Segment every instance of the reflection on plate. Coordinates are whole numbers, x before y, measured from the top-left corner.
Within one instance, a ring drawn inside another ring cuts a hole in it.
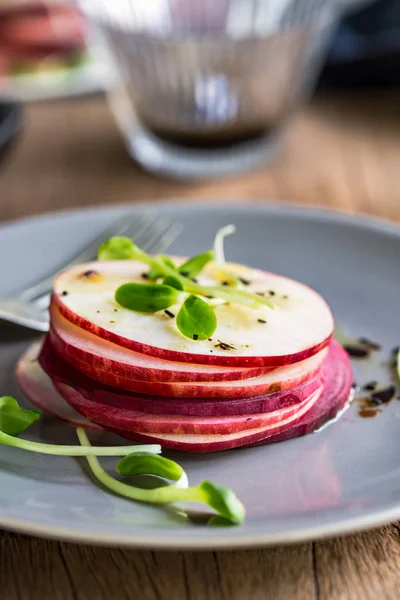
[[[218,528],[207,527],[150,506],[135,504],[108,494],[88,481],[80,463],[72,459],[26,454],[9,447],[2,447],[0,459],[0,526],[43,536],[98,543],[160,548],[230,548],[292,542],[352,531],[400,518],[400,484],[398,454],[400,403],[396,396],[371,418],[361,418],[359,403],[355,402],[338,421],[314,434],[269,446],[198,455],[169,451],[164,453],[181,463],[193,484],[209,478],[233,489],[247,507],[247,518],[243,526]],[[172,254],[192,255],[203,250],[205,240],[211,241],[215,230],[229,222],[237,225],[236,239],[227,241],[227,251],[232,260],[267,269],[301,280],[317,289],[328,300],[338,323],[348,336],[378,341],[382,348],[373,352],[373,361],[354,361],[357,384],[361,386],[374,379],[386,385],[390,379],[391,350],[399,344],[398,318],[400,231],[393,225],[360,217],[274,204],[215,205],[202,203],[185,206],[181,203],[136,207],[135,211],[154,210],[184,225],[183,233],[171,249]],[[12,293],[62,264],[71,253],[71,233],[77,246],[84,245],[89,238],[131,207],[114,207],[43,216],[0,227],[0,256],[7,257],[0,264],[2,294]],[[0,344],[0,395],[7,393],[23,399],[14,382],[13,371],[17,359],[35,336],[10,327],[2,329]],[[34,439],[71,443],[76,442],[73,428],[48,418],[35,425],[29,436]],[[105,466],[111,469],[114,463],[105,461]]]

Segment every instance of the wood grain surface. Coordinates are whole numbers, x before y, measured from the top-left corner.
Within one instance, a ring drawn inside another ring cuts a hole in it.
[[[32,105],[26,109],[24,131],[0,171],[0,221],[52,210],[125,201],[133,202],[150,200],[203,198],[209,201],[254,199],[261,202],[268,198],[353,211],[361,211],[400,221],[400,94],[385,93],[317,97],[298,117],[288,132],[284,151],[273,164],[230,179],[197,183],[184,183],[153,177],[140,170],[128,157],[104,100],[99,97]],[[0,600],[327,600],[397,600],[400,596],[400,528],[396,525],[389,525],[380,529],[339,539],[255,551],[186,553],[148,552],[98,548],[41,540],[0,531]]]

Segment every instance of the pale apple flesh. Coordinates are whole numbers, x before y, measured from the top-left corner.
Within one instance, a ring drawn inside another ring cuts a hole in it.
[[[112,430],[124,437],[142,442],[159,443],[165,447],[186,452],[204,453],[213,452],[248,446],[258,446],[286,440],[311,433],[327,422],[334,419],[349,403],[352,395],[353,375],[351,364],[348,355],[336,342],[332,342],[329,354],[324,365],[326,377],[323,393],[309,411],[288,426],[283,425],[272,430],[270,428],[257,432],[250,430],[226,436],[217,436],[173,435],[164,434],[154,436],[123,430]]]
[[[105,340],[79,327],[65,318],[53,303],[50,309],[52,341],[57,346],[57,350],[68,362],[68,357],[89,365],[93,368],[119,376],[137,381],[158,382],[156,381],[196,382],[229,381],[247,379],[255,377],[271,370],[265,367],[229,367],[206,365],[198,365],[191,363],[173,362],[147,355],[127,349]]]
[[[328,356],[323,364],[323,384],[295,407],[282,408],[270,413],[252,416],[250,421],[246,421],[246,417],[233,416],[214,418],[153,416],[138,412],[134,417],[129,411],[99,405],[89,399],[89,404],[82,404],[82,394],[72,388],[70,384],[58,382],[57,387],[60,394],[54,389],[49,388],[49,380],[44,379],[35,357],[38,351],[37,346],[22,358],[17,369],[17,376],[22,389],[28,390],[34,404],[40,403],[39,397],[46,397],[47,410],[56,415],[60,405],[60,398],[64,398],[67,410],[61,418],[77,424],[76,415],[84,411],[92,424],[92,419],[98,420],[96,424],[117,432],[126,437],[140,441],[158,442],[167,447],[193,452],[209,452],[243,446],[268,443],[282,439],[287,439],[310,432],[328,419],[333,418],[348,400],[353,380],[351,365],[348,356],[336,341],[331,343]],[[68,412],[71,403],[73,408],[79,407],[79,411]],[[104,421],[104,414],[112,415],[112,419]],[[129,414],[127,418],[121,417],[124,412]],[[162,433],[166,428],[173,432]],[[143,432],[145,428],[150,429],[150,433]],[[52,408],[52,401],[57,408]]]
[[[103,430],[100,426],[89,420],[69,406],[61,395],[56,392],[53,382],[40,365],[39,360],[39,355],[42,345],[39,341],[30,346],[20,358],[16,368],[16,378],[22,392],[33,407],[44,411],[54,417],[78,427],[82,427],[95,430]]]
[[[211,339],[200,342],[186,338],[178,330],[174,319],[161,312],[150,314],[137,313],[119,306],[114,299],[115,291],[120,285],[130,282],[143,282],[142,275],[146,268],[136,261],[109,261],[89,263],[72,267],[60,274],[54,285],[53,302],[65,318],[81,328],[103,339],[133,351],[171,361],[229,367],[276,367],[298,362],[314,355],[329,345],[333,330],[333,319],[330,309],[322,297],[312,289],[294,280],[259,270],[232,264],[226,265],[229,269],[248,281],[245,291],[271,297],[277,309],[260,308],[256,310],[233,303],[224,303],[215,308],[218,323],[217,328]],[[212,262],[199,277],[199,283],[203,285],[220,285],[215,266]],[[172,314],[176,314],[180,307],[171,307]],[[94,273],[97,277],[85,277],[85,273]]]
[[[241,430],[254,429],[283,422],[288,423],[298,415],[311,408],[312,404],[317,400],[323,389],[323,377],[319,378],[305,396],[298,403],[263,413],[232,416],[226,417],[224,413],[224,404],[227,400],[220,400],[220,415],[214,417],[175,415],[166,415],[150,414],[132,409],[120,408],[103,403],[96,402],[93,398],[91,392],[91,383],[85,376],[64,364],[62,359],[54,357],[51,351],[51,347],[47,342],[41,354],[41,363],[50,376],[56,389],[72,407],[90,420],[103,426],[146,433],[168,433],[219,434],[226,434]]]
[[[20,360],[16,371],[19,384],[32,403],[57,417],[75,425],[114,431],[125,437],[139,441],[158,442],[167,447],[192,452],[209,452],[288,439],[311,431],[335,415],[348,401],[353,379],[349,358],[339,344],[332,340],[333,320],[329,307],[317,292],[294,280],[231,263],[226,267],[240,277],[247,291],[273,300],[276,309],[248,307],[224,300],[214,307],[217,318],[217,329],[209,340],[187,339],[178,329],[175,319],[179,306],[158,313],[144,314],[125,309],[115,302],[115,291],[119,285],[130,282],[143,282],[144,265],[130,260],[88,263],[69,268],[56,279],[51,306],[51,328],[43,343],[34,345]],[[201,285],[220,286],[220,270],[211,262],[198,278]]]
[[[288,425],[294,420],[300,417],[312,407],[322,393],[323,386],[314,391],[307,399],[295,406],[257,415],[224,417],[185,417],[177,415],[149,415],[132,410],[114,409],[97,404],[81,395],[72,385],[64,384],[55,378],[54,383],[56,389],[74,409],[90,420],[104,427],[160,436],[191,435],[202,436],[230,436],[237,432],[253,430],[257,432],[269,427]]]
[[[87,363],[78,360],[70,354],[63,352],[58,340],[54,334],[50,333],[49,342],[55,351],[67,362],[81,372],[102,384],[125,390],[143,394],[147,394],[169,398],[239,398],[269,394],[275,391],[288,390],[299,385],[313,377],[319,370],[328,350],[326,349],[300,362],[271,370],[265,374],[248,380],[243,380],[215,382],[192,382],[136,381],[122,376],[115,372],[104,371]]]
[[[238,399],[185,397],[187,398],[153,396],[146,394],[139,394],[121,389],[103,385],[68,363],[56,352],[48,337],[42,346],[39,358],[43,369],[54,379],[66,384],[72,383],[74,388],[80,392],[83,396],[99,404],[115,408],[127,409],[152,414],[162,414],[205,417],[206,416],[247,415],[269,412],[296,405],[303,401],[323,383],[323,377],[321,368],[315,375],[299,385],[286,390],[280,390],[263,395],[244,397]]]

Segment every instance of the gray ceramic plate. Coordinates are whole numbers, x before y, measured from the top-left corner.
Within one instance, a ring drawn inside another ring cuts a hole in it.
[[[97,543],[159,548],[229,548],[291,542],[352,531],[400,518],[400,469],[399,460],[400,402],[394,399],[373,419],[360,418],[356,403],[336,422],[321,432],[270,446],[197,456],[169,452],[186,467],[192,484],[207,478],[233,488],[247,508],[247,521],[239,528],[211,528],[174,517],[166,511],[129,502],[106,493],[91,483],[84,470],[84,464],[73,459],[44,457],[5,447],[0,451],[0,525],[15,530],[51,537]],[[391,348],[400,343],[398,323],[400,231],[393,225],[364,218],[277,205],[203,205],[157,204],[160,212],[182,223],[185,231],[172,249],[175,253],[192,254],[210,247],[215,229],[230,222],[237,224],[238,233],[225,244],[230,259],[273,270],[299,279],[313,286],[327,298],[341,327],[355,337],[363,336],[382,342],[383,349],[372,362],[360,363],[355,370],[358,383],[377,378],[383,383],[389,379],[388,362]],[[0,277],[2,294],[12,293],[61,264],[71,252],[127,208],[119,207],[49,215],[0,227]],[[21,398],[14,381],[13,372],[17,358],[35,335],[10,327],[0,327],[0,394],[13,394]],[[74,441],[74,429],[49,419],[41,421],[30,436],[37,440]]]

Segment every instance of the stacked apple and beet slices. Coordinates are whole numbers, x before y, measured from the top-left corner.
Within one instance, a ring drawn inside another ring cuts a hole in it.
[[[182,266],[191,263],[176,257],[161,257],[155,266],[150,258],[122,253],[116,255],[125,260],[102,260],[72,267],[60,274],[55,282],[50,310],[51,326],[37,358],[30,353],[19,364],[18,379],[33,403],[67,420],[118,432],[124,437],[140,441],[158,442],[166,447],[196,452],[206,452],[267,443],[311,432],[338,413],[349,399],[353,378],[348,356],[336,341],[332,341],[333,319],[329,307],[318,293],[297,281],[245,266],[215,262],[212,252],[196,271],[187,272]]]

